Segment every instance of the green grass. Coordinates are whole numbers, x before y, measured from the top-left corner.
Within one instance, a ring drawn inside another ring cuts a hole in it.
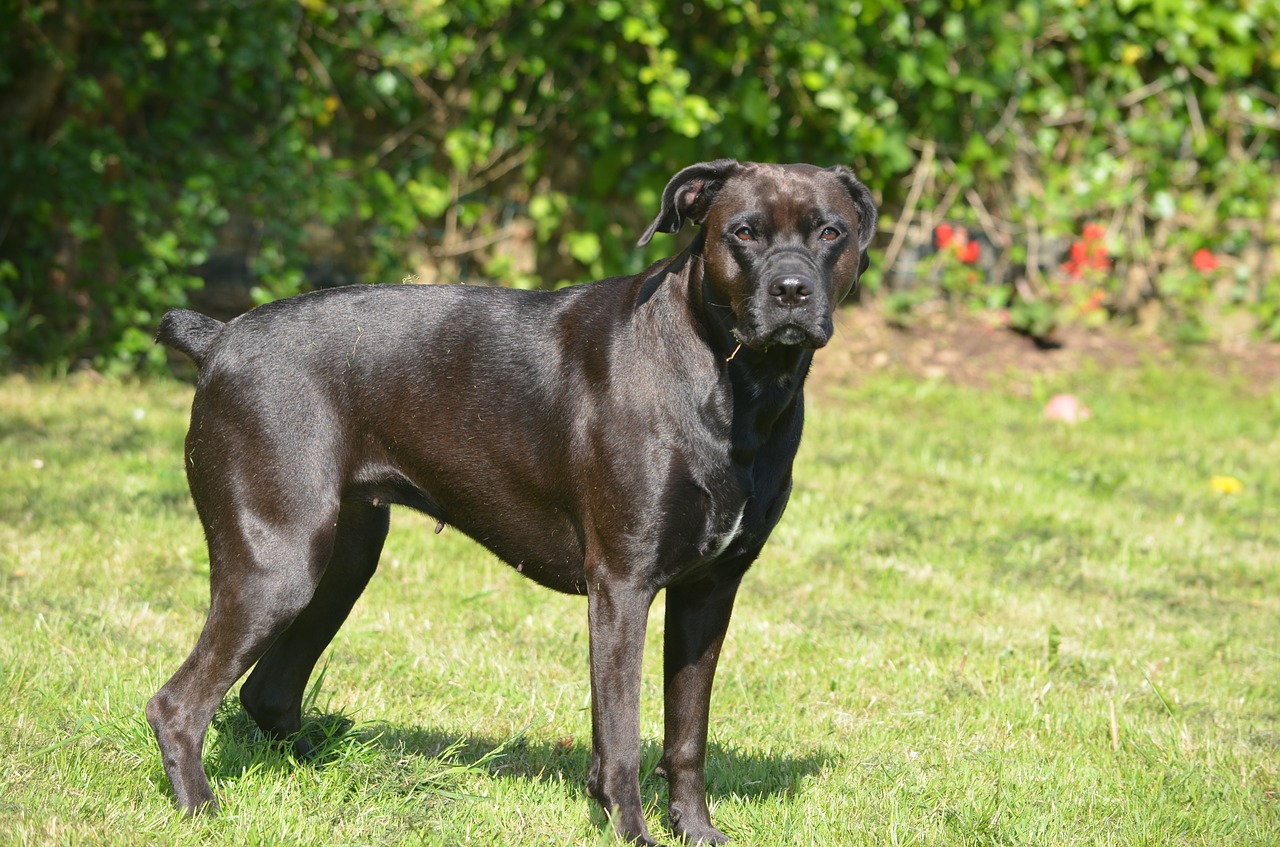
[[[743,589],[717,681],[708,774],[715,821],[741,845],[1204,845],[1280,843],[1280,401],[1273,395],[1168,363],[1140,371],[1088,372],[1041,383],[1011,376],[985,391],[884,375],[815,393],[791,509]],[[381,570],[336,641],[312,698],[310,732],[323,739],[323,764],[301,765],[261,742],[232,694],[222,706],[205,755],[225,814],[192,822],[176,815],[142,706],[191,648],[207,604],[207,558],[180,466],[189,389],[181,385],[30,381],[0,379],[0,803],[0,844],[596,844],[608,839],[603,817],[583,792],[590,740],[584,602],[536,588],[457,535],[405,510],[396,513]],[[651,773],[661,751],[660,598],[650,623],[643,706],[644,795],[660,838],[666,785]],[[1057,389],[1083,394],[1095,417],[1074,428],[1042,421],[1041,405]],[[1220,496],[1208,484],[1217,473],[1240,477],[1244,492]]]

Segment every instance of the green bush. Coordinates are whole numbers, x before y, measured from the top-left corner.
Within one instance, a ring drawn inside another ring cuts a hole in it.
[[[852,164],[882,198],[886,223],[880,268],[925,243],[938,222],[965,225],[989,242],[991,290],[974,295],[984,306],[1004,302],[1011,316],[1035,314],[1042,331],[1072,317],[1078,292],[1065,290],[1058,263],[1086,222],[1105,225],[1112,270],[1096,283],[1109,314],[1135,317],[1152,308],[1193,337],[1213,333],[1213,318],[1232,310],[1250,314],[1257,330],[1280,337],[1279,177],[1274,133],[1280,126],[1280,0],[1241,3],[922,0],[732,2],[548,2],[383,0],[362,4],[237,0],[205,5],[166,0],[124,6],[79,0],[0,0],[0,144],[0,350],[19,362],[67,364],[86,357],[100,367],[131,368],[160,356],[148,339],[159,316],[200,283],[193,272],[236,232],[261,301],[301,290],[318,250],[366,281],[395,281],[429,267],[443,276],[545,287],[640,267],[670,245],[637,252],[633,243],[669,174],[692,161],[720,156]],[[905,304],[922,298],[901,279],[871,278]],[[1222,260],[1215,273],[1190,272],[1190,256],[1203,247]]]

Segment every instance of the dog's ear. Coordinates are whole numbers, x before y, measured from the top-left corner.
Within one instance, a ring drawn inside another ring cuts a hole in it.
[[[660,212],[639,240],[637,246],[646,246],[657,232],[673,233],[678,232],[686,218],[700,225],[706,217],[716,192],[727,177],[739,167],[738,161],[731,159],[721,159],[692,165],[682,170],[671,179],[664,190]]]
[[[858,180],[850,168],[843,166],[836,166],[829,169],[844,185],[855,205],[859,218],[858,235],[859,249],[863,255],[859,273],[866,268],[866,251],[876,231],[878,216],[878,211],[870,191],[863,183]]]

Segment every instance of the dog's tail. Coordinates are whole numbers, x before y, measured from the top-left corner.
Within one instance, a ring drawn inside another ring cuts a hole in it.
[[[194,361],[197,366],[203,366],[205,358],[225,323],[192,310],[176,309],[167,312],[163,317],[156,335],[156,340],[175,350],[182,352]]]

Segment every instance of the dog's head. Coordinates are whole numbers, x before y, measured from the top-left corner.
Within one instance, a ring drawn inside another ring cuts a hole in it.
[[[774,345],[823,347],[833,333],[832,310],[853,287],[868,264],[867,249],[876,227],[877,211],[869,190],[844,166],[823,169],[806,164],[768,165],[723,159],[691,166],[679,172],[666,186],[660,212],[638,243],[645,246],[656,232],[677,233],[686,218],[704,227],[705,279],[715,303],[727,305],[733,314],[733,331],[739,343],[760,350]]]

